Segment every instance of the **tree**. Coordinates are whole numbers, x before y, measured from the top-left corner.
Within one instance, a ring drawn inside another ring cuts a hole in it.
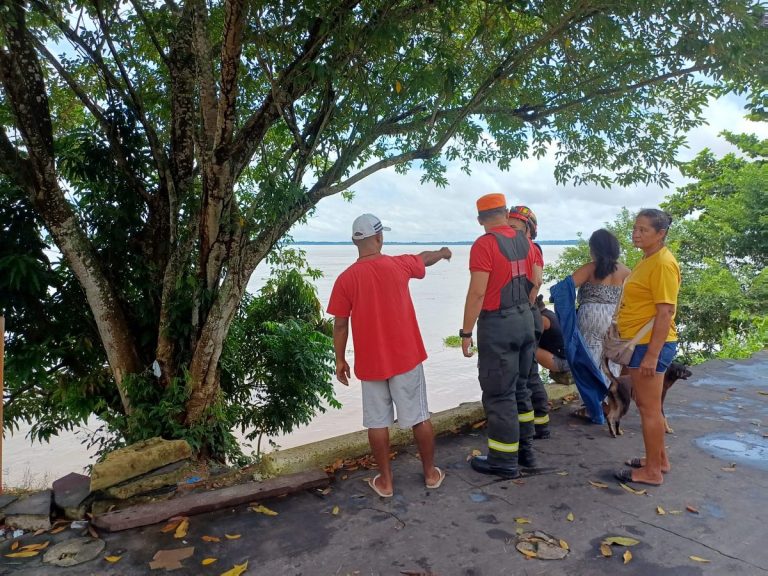
[[[445,185],[444,162],[494,162],[506,168],[512,159],[557,149],[556,179],[598,183],[669,182],[665,173],[687,130],[701,122],[700,111],[708,99],[732,88],[760,95],[765,32],[760,26],[764,9],[745,0],[710,3],[563,1],[518,2],[437,0],[261,2],[238,0],[95,1],[11,0],[0,7],[0,171],[7,185],[24,192],[25,205],[77,280],[90,312],[88,328],[97,334],[102,362],[92,362],[114,387],[89,406],[110,413],[121,434],[129,434],[137,398],[154,399],[172,389],[176,427],[170,434],[212,426],[222,414],[222,359],[252,271],[323,198],[348,191],[363,178],[390,166],[402,171],[420,161],[426,178]],[[62,362],[52,358],[40,363],[37,371],[48,371]]]

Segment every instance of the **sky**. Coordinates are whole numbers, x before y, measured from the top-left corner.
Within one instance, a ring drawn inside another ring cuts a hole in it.
[[[398,175],[391,168],[373,174],[354,187],[355,197],[349,202],[337,195],[320,201],[314,216],[305,224],[296,226],[291,232],[295,241],[345,241],[350,238],[352,221],[360,214],[369,212],[378,216],[392,231],[385,233],[385,242],[430,242],[474,240],[482,231],[476,220],[475,200],[484,193],[503,192],[509,205],[526,204],[537,216],[540,240],[571,240],[581,233],[586,239],[595,230],[612,221],[624,206],[633,211],[648,207],[657,207],[666,195],[687,181],[676,169],[669,172],[673,185],[666,189],[655,186],[614,187],[606,189],[590,185],[556,184],[554,177],[554,157],[548,156],[541,159],[534,158],[513,162],[509,171],[503,171],[490,164],[473,164],[471,176],[450,166],[446,175],[450,184],[444,188],[420,183],[421,171],[413,168],[407,175]],[[744,117],[743,100],[732,95],[711,102],[704,114],[707,124],[693,130],[687,135],[688,147],[679,152],[678,159],[685,161],[694,157],[701,149],[710,148],[718,157],[735,149],[717,134],[725,130],[740,133],[754,133],[763,138],[768,138],[768,124],[747,121]]]

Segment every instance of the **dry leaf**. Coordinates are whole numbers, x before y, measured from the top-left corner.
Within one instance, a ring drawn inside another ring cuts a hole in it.
[[[615,544],[629,547],[640,543],[638,540],[632,538],[619,536],[610,536],[603,539],[602,544],[609,545]]]
[[[524,530],[525,529],[521,527],[517,527],[516,530],[516,534],[519,535],[523,534]]]
[[[104,559],[107,561],[111,563],[115,563],[119,561],[121,558],[121,556],[106,556]]]
[[[729,466],[725,467],[721,467],[721,470],[727,472],[734,472],[736,468],[736,464],[735,463],[731,463]]]
[[[610,545],[606,544],[607,543],[602,543],[600,546],[600,550],[601,554],[605,557],[611,557],[612,555],[612,551]]]
[[[686,510],[690,512],[695,514],[699,514],[699,510],[693,506],[689,505],[687,505],[686,508]]]
[[[339,506],[334,506],[332,510],[331,514],[335,516],[339,514],[340,510]]]
[[[159,550],[154,554],[153,559],[149,564],[150,569],[154,570],[158,569],[175,570],[183,567],[181,561],[192,556],[195,549],[194,547],[186,547],[173,549]]]
[[[217,560],[217,558],[212,558],[208,557],[210,558],[204,558],[201,562],[202,565],[205,566],[215,563]]]
[[[56,534],[61,532],[65,530],[68,527],[65,525],[61,525],[61,526],[54,528],[48,532],[51,534]]]
[[[39,529],[33,533],[33,536],[38,536],[46,532],[46,530],[44,529]]]
[[[39,554],[39,551],[35,550],[25,550],[4,555],[9,558],[26,558],[33,557]]]
[[[531,520],[527,518],[521,517],[515,518],[515,520],[516,524],[527,524],[531,523]]]
[[[248,564],[248,560],[244,564],[240,565],[236,565],[231,569],[221,574],[220,576],[239,576],[246,571]]]
[[[486,425],[487,420],[484,419],[472,425],[473,430],[474,429],[478,429]]]
[[[768,391],[758,391],[758,394],[768,396]]]
[[[573,513],[571,512],[569,512],[566,518],[567,518],[567,520],[571,522],[574,521],[575,518]]]
[[[608,485],[605,483],[597,481],[591,481],[590,479],[589,484],[597,488],[608,488]]]
[[[527,557],[531,558],[535,558],[538,556],[537,555],[534,551],[525,549],[521,549],[517,548],[521,553]]]
[[[10,548],[12,552],[13,551],[16,550],[19,546],[20,544],[21,543],[17,540],[12,543]]]
[[[626,550],[623,555],[623,563],[625,564],[629,563],[632,559],[632,555],[630,551],[628,550]]]
[[[402,89],[402,85],[399,80],[395,82],[395,89],[396,93],[400,93]]]
[[[166,533],[175,531],[177,527],[178,527],[182,520],[182,518],[177,519],[179,520],[175,520],[171,521],[167,524],[161,529],[161,533]]]
[[[188,532],[189,524],[189,520],[185,518],[179,524],[176,529],[174,533],[174,538],[179,539],[186,537]]]
[[[657,506],[656,509],[657,514],[662,515],[666,515],[666,512],[661,506]]]
[[[206,542],[220,542],[220,538],[214,536],[204,535],[203,537],[202,535],[202,540]]]
[[[637,490],[623,483],[619,482],[620,486],[625,490],[631,493],[638,495],[644,495],[648,492],[645,489]]]
[[[263,514],[269,516],[274,516],[278,515],[278,512],[274,511],[265,506],[261,505],[257,505],[250,508],[252,511]]]
[[[47,541],[43,543],[32,544],[26,545],[21,547],[21,550],[33,551],[34,550],[39,551],[44,549],[48,547],[49,543],[49,541]]]
[[[561,539],[559,541],[560,547],[566,550],[570,550],[568,543],[565,540]]]
[[[559,471],[555,473],[560,476],[567,476],[568,474],[568,472],[566,471]]]
[[[229,540],[235,540],[240,538],[242,536],[239,534],[225,534],[225,538]]]
[[[692,555],[688,557],[694,561],[702,563],[708,563],[711,561],[697,556]]]
[[[97,539],[100,537],[98,533],[94,527],[89,523],[87,527],[87,530],[90,536]]]

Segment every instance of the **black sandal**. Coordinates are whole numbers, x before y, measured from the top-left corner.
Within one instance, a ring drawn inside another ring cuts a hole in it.
[[[625,465],[630,467],[633,468],[641,468],[645,465],[642,464],[642,458],[632,458],[626,461],[625,460]]]
[[[659,486],[662,484],[658,484],[637,480],[632,479],[632,470],[625,468],[614,472],[614,477],[621,482],[627,483],[629,482],[639,484],[644,484],[652,486]]]

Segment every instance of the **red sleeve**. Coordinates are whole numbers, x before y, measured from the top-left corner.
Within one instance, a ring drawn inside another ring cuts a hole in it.
[[[331,315],[338,317],[351,317],[352,304],[346,286],[346,274],[342,274],[335,281],[330,297],[327,312]]]
[[[491,242],[495,244],[496,240],[491,234],[479,237],[472,246],[470,252],[469,267],[470,271],[492,272],[493,264],[493,254]]]
[[[425,264],[421,257],[416,255],[403,255],[394,257],[397,264],[403,268],[407,273],[409,278],[421,279],[425,277]]]
[[[531,245],[535,252],[536,256],[535,264],[543,268],[544,264],[543,256],[543,252],[541,248],[535,243],[531,241]]]
[[[532,241],[528,238],[529,244],[529,248],[528,253],[525,260],[526,262],[526,274],[529,279],[533,282],[535,282],[534,272],[533,270],[535,264],[543,265],[543,259],[541,264],[537,263],[540,257],[540,255],[538,251]]]

